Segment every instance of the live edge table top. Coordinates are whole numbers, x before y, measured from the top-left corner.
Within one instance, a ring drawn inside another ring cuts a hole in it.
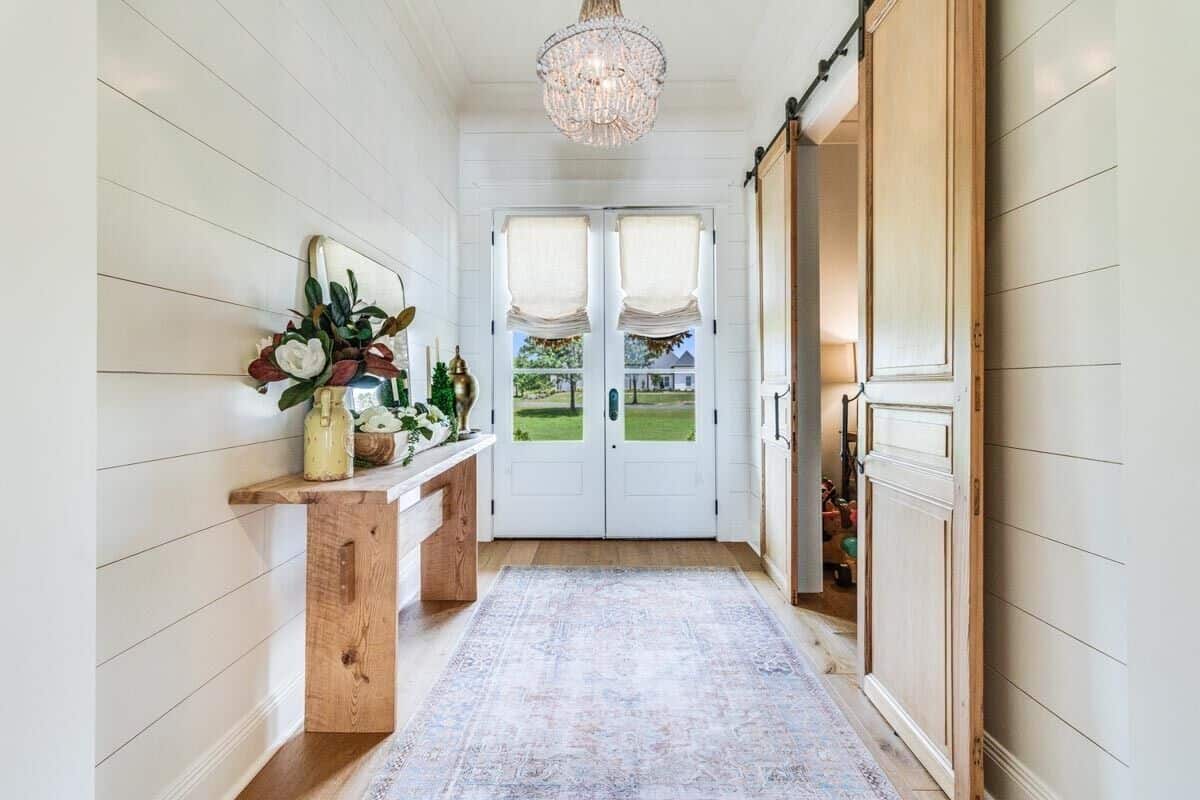
[[[497,437],[490,434],[481,434],[469,439],[436,447],[416,455],[408,466],[398,464],[381,467],[357,469],[353,478],[327,483],[305,481],[300,473],[278,478],[232,491],[229,500],[232,505],[299,504],[384,505],[391,503],[442,473],[494,445]]]

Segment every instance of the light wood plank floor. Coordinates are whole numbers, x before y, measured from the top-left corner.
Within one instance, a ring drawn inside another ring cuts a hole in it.
[[[480,594],[485,593],[503,565],[739,566],[764,598],[800,650],[805,655],[905,800],[945,800],[934,781],[858,689],[855,674],[855,624],[818,610],[792,607],[760,568],[759,560],[748,546],[707,541],[516,541],[489,542],[480,546]],[[291,737],[239,796],[239,800],[359,800],[387,751],[388,735],[315,734],[300,732]],[[448,661],[473,612],[472,604],[414,601],[400,611],[399,622],[397,715],[398,731],[407,723]]]

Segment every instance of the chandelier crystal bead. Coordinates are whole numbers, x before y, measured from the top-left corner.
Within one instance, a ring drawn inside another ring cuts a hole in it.
[[[666,59],[661,42],[645,27],[623,17],[619,0],[584,0],[579,21],[556,32],[545,41],[537,57],[537,73],[543,84],[543,99],[548,116],[558,129],[571,140],[596,147],[614,147],[635,141],[652,129],[657,116],[658,99],[666,78]]]

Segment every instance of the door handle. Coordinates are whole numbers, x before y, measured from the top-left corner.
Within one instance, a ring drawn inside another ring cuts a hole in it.
[[[608,413],[610,421],[617,421],[619,414],[619,391],[615,388],[610,388],[608,395]]]
[[[775,392],[774,395],[774,440],[783,440],[790,448],[790,440],[780,434],[780,426],[779,403],[781,399],[785,397],[790,393],[791,389],[790,384],[783,393]]]

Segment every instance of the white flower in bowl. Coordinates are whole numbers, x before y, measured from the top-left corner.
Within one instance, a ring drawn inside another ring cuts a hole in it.
[[[360,430],[370,433],[395,433],[402,430],[402,423],[390,414],[375,414],[364,421],[360,420],[359,425]]]
[[[404,407],[397,410],[397,413],[400,418],[409,418],[417,416],[417,412],[415,408],[411,407]]]
[[[304,343],[294,340],[281,344],[274,352],[276,362],[283,371],[295,378],[305,380],[312,378],[320,374],[326,366],[326,357],[321,340],[313,338]]]
[[[416,422],[419,427],[432,432],[436,428],[436,423],[430,419],[428,415],[422,414],[416,418]]]
[[[439,407],[430,405],[427,414],[430,419],[436,422],[441,422],[447,419],[446,415]]]

